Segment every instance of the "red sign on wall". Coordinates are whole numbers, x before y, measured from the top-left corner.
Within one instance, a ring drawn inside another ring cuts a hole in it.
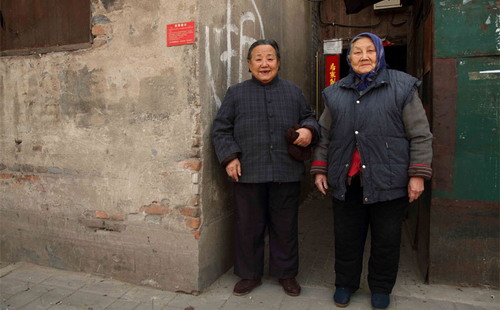
[[[333,84],[339,80],[340,72],[339,55],[326,55],[325,58],[325,69],[326,77],[325,82],[327,87]]]
[[[183,23],[168,24],[166,29],[167,33],[167,46],[171,46],[191,44],[195,42],[195,22],[187,22]]]

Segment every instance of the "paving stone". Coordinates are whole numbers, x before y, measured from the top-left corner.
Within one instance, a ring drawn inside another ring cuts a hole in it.
[[[68,305],[56,305],[52,307],[51,306],[50,310],[91,310],[87,308],[83,308],[83,309],[80,307]]]
[[[225,304],[227,300],[220,296],[216,296],[212,295],[213,296],[203,295],[197,296],[182,294],[178,294],[172,301],[168,303],[168,306],[178,307],[185,308],[190,306],[195,309],[212,310],[216,310],[221,308]]]
[[[62,302],[63,299],[75,292],[73,290],[57,287],[43,287],[48,291],[21,308],[21,310],[38,310],[47,309],[58,304]]]
[[[98,294],[105,296],[115,297],[117,298],[123,296],[126,292],[134,287],[133,285],[118,281],[101,279],[97,281],[87,284],[79,290],[81,291]]]
[[[24,291],[15,295],[6,300],[7,307],[18,309],[28,304],[42,295],[48,292],[48,288],[41,286],[34,285],[30,287]]]
[[[473,305],[460,303],[456,303],[455,306],[455,310],[496,310],[500,309],[500,306],[498,305]]]
[[[140,303],[144,303],[149,304],[153,300],[160,302],[166,305],[172,300],[174,299],[177,294],[172,292],[160,291],[160,290],[144,287],[140,287],[136,286],[138,287],[134,287],[125,293],[120,299],[132,301],[136,301]]]
[[[5,278],[0,278],[0,297],[7,299],[8,298],[16,294],[26,290],[29,288],[29,284],[23,281],[15,279],[11,279],[7,278],[3,277]]]
[[[183,310],[186,308],[184,307],[176,307],[165,305],[157,304],[151,305],[153,304],[144,303],[142,303],[132,310],[162,310],[166,309],[179,310]]]
[[[437,310],[435,309],[444,310],[455,310],[454,303],[436,300],[428,299],[421,299],[409,297],[393,296],[392,301],[396,309],[401,310]]]
[[[66,306],[79,307],[79,308],[96,310],[100,309],[104,309],[115,301],[115,298],[106,296],[102,296],[100,295],[78,291],[73,294],[62,300],[59,306]]]
[[[261,286],[253,290],[250,294],[243,296],[231,296],[223,306],[221,309],[229,310],[230,309],[246,310],[249,309],[279,309],[281,304],[284,299],[286,295],[281,286],[276,284],[272,284],[264,282]]]
[[[79,289],[96,281],[97,281],[97,278],[86,274],[79,274],[71,272],[66,273],[68,274],[60,274],[49,278],[40,283],[41,284],[66,288],[75,289]]]
[[[5,276],[4,278],[9,279],[16,279],[24,281],[29,283],[33,283],[37,284],[42,282],[55,274],[50,269],[44,268],[36,268],[35,265],[30,265],[29,268],[23,269],[17,269]]]
[[[134,301],[130,301],[122,300],[119,299],[115,301],[112,304],[105,308],[107,310],[135,310],[139,305],[139,303]]]
[[[287,298],[285,298],[279,306],[279,309],[300,310],[307,310],[310,308],[311,300],[307,299]]]

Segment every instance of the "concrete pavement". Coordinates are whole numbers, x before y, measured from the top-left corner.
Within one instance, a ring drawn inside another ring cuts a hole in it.
[[[21,309],[26,310],[45,309],[58,310],[89,309],[126,310],[248,310],[253,309],[308,310],[337,309],[331,300],[332,292],[331,288],[303,286],[303,293],[298,297],[287,296],[275,279],[265,278],[263,284],[248,295],[238,297],[232,295],[232,287],[237,279],[230,271],[224,275],[208,289],[197,296],[162,291],[86,274],[49,268],[21,262],[0,268],[0,309],[5,310]],[[399,285],[394,292],[390,309],[409,310],[441,309],[446,310],[477,310],[481,309],[500,310],[499,295],[497,290],[418,284],[420,285]],[[348,309],[355,310],[370,309],[369,292],[362,290],[354,295]]]

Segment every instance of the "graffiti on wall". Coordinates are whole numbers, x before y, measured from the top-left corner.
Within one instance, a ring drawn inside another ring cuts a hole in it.
[[[246,50],[253,42],[257,40],[256,35],[260,38],[265,38],[264,26],[260,12],[254,0],[251,0],[252,10],[244,12],[237,18],[233,20],[232,3],[233,0],[227,0],[226,7],[226,24],[220,27],[213,27],[205,26],[205,61],[210,90],[212,98],[218,109],[221,105],[220,92],[225,90],[218,90],[214,76],[214,68],[218,68],[221,63],[225,68],[225,89],[232,84],[243,81],[243,72],[246,65],[246,59],[245,55]],[[244,29],[252,29],[251,34]],[[244,27],[248,24],[254,27]],[[225,42],[222,43],[224,38]],[[237,73],[235,78],[235,72]]]

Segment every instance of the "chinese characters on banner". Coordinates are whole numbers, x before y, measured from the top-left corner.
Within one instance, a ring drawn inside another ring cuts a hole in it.
[[[339,55],[326,55],[325,58],[325,70],[326,76],[325,81],[326,87],[327,87],[333,84],[339,80],[340,72]]]
[[[185,22],[183,23],[179,23],[167,25],[167,46],[174,46],[181,45],[190,44],[194,43],[195,39],[195,22]]]

